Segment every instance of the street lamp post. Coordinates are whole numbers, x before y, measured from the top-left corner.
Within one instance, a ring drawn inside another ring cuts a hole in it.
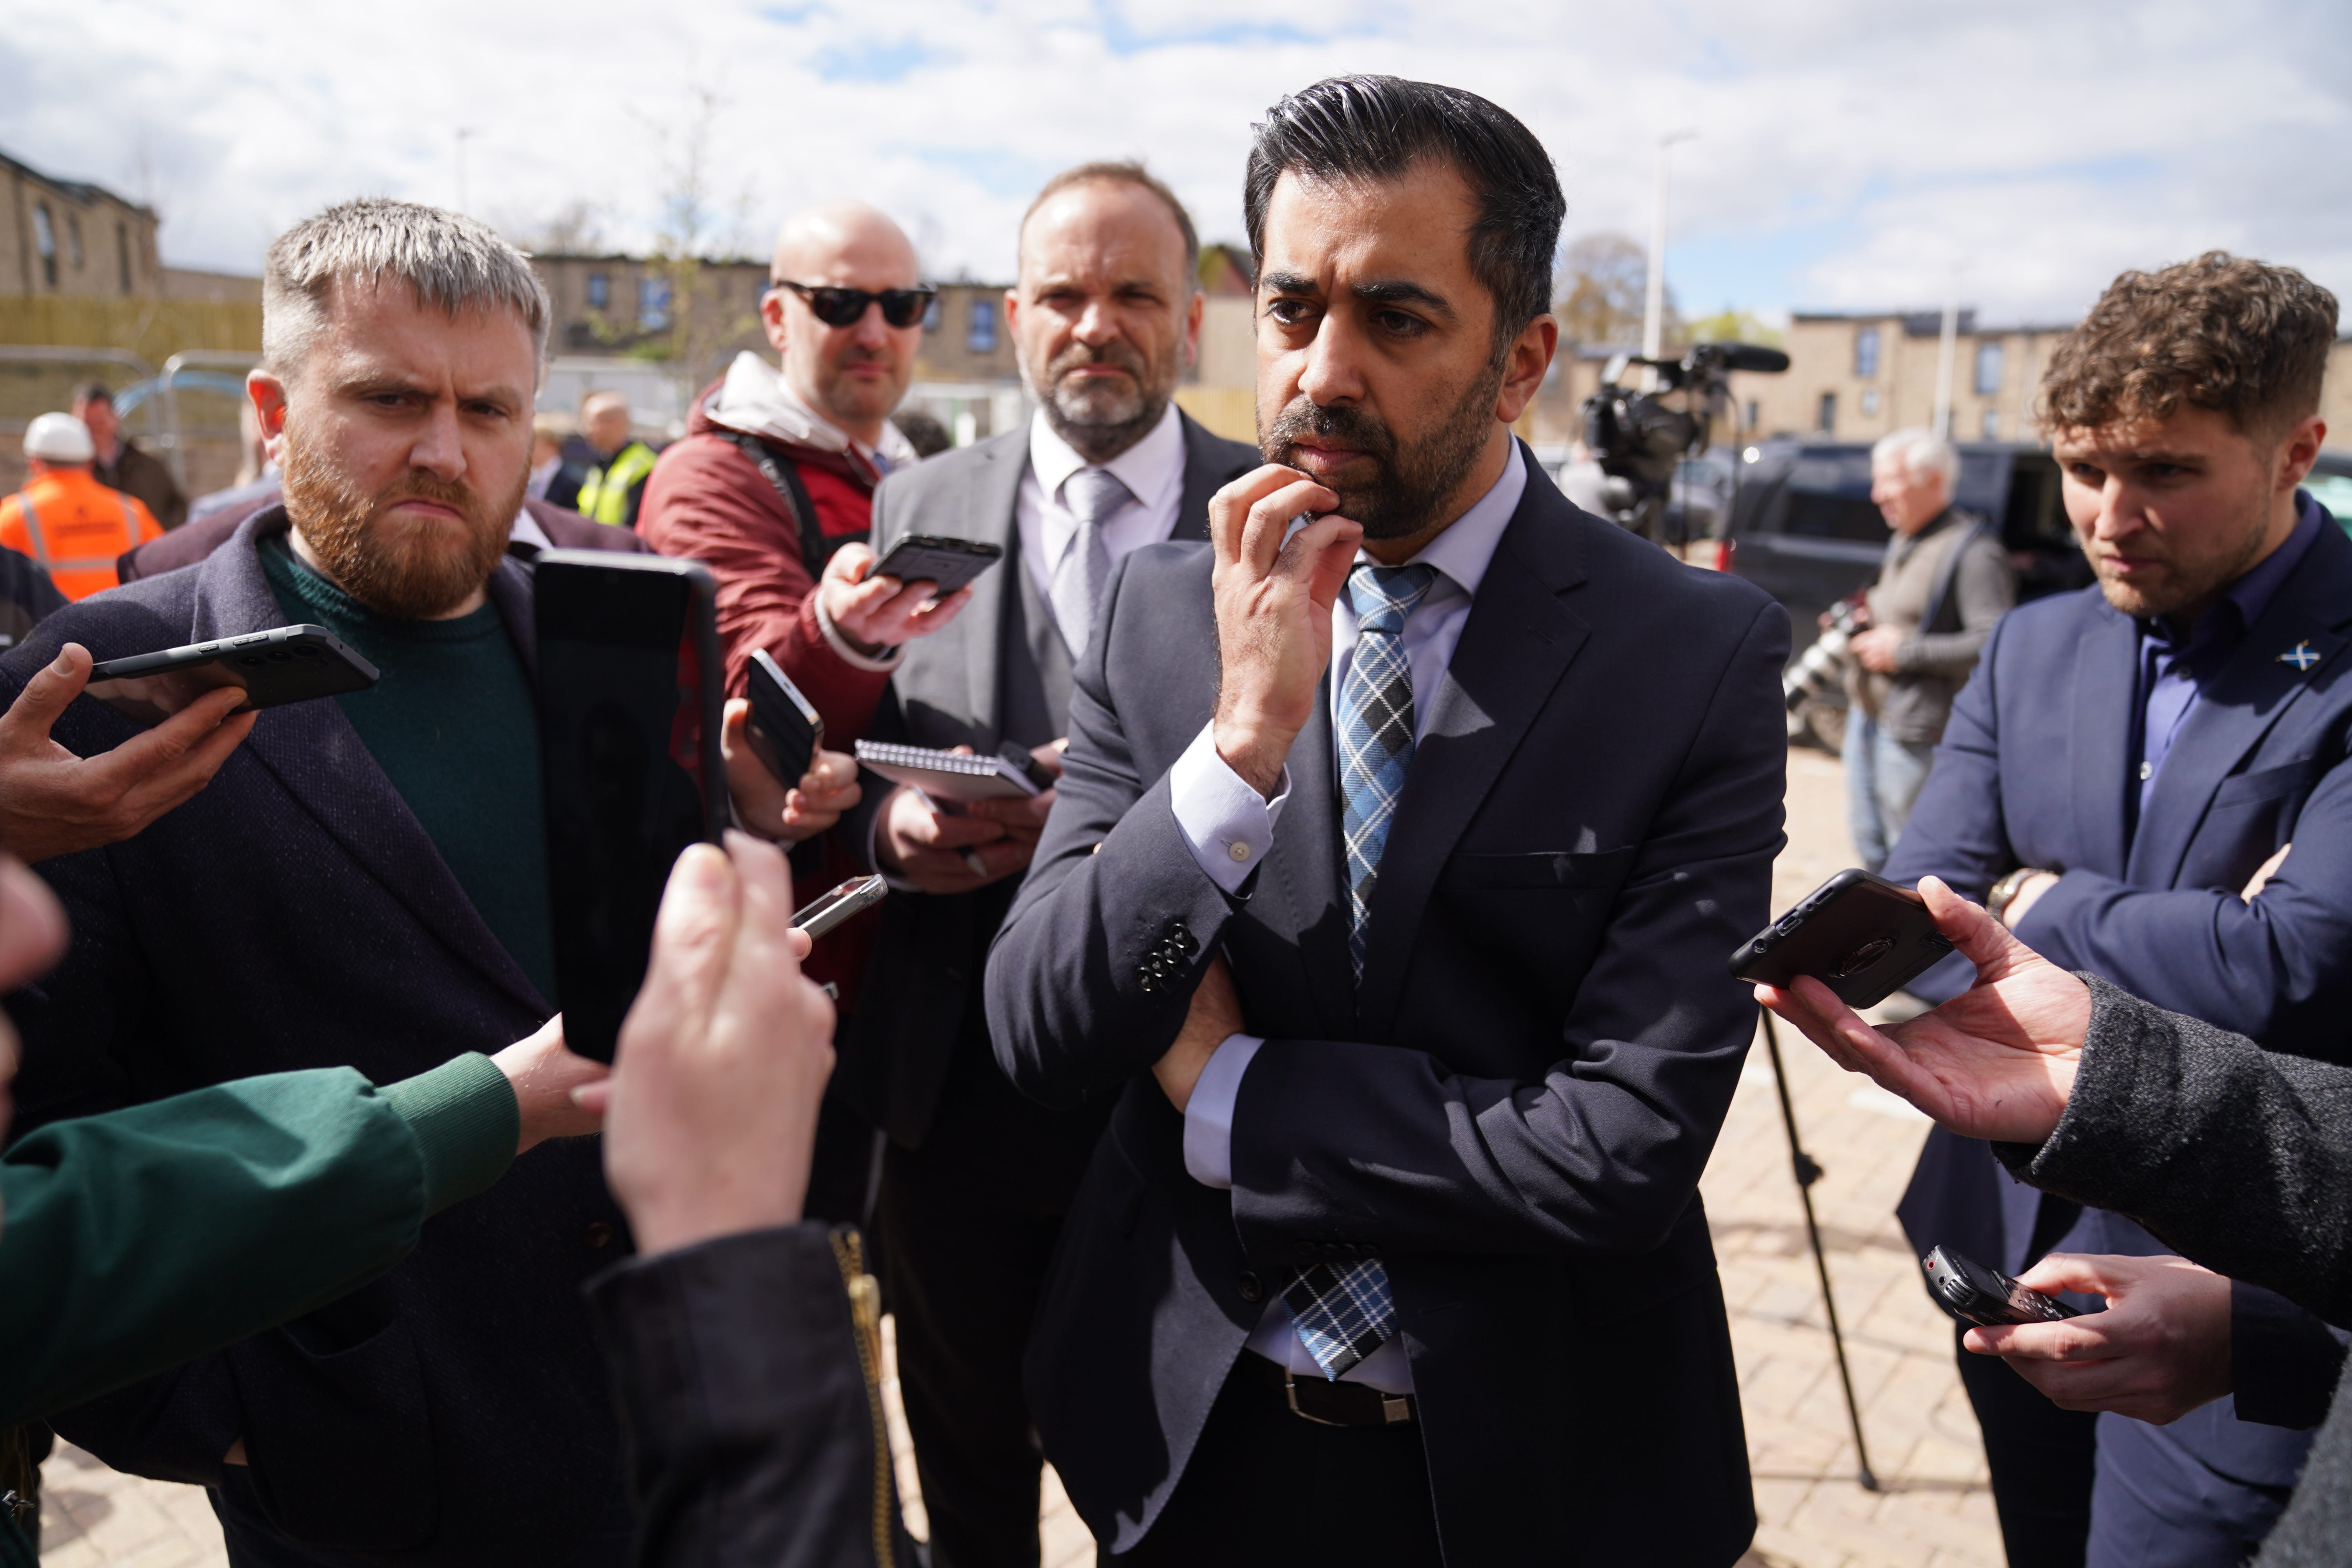
[[[1647,268],[1643,356],[1653,360],[1660,356],[1663,347],[1664,277],[1670,176],[1669,150],[1675,143],[1695,138],[1696,131],[1685,130],[1662,134],[1657,141],[1655,180],[1656,187]]]

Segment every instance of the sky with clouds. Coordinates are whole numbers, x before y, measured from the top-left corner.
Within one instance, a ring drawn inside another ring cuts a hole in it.
[[[1669,280],[1686,311],[1936,305],[1958,268],[1961,297],[1999,319],[2070,320],[2115,272],[2221,247],[2294,265],[2352,298],[2352,11],[2340,0],[1978,0],[1963,7],[1828,0],[1673,0],[1597,5],[1520,0],[1271,7],[1262,0],[702,0],[692,7],[583,0],[0,0],[0,149],[47,172],[97,181],[158,205],[168,262],[252,272],[270,234],[334,199],[364,193],[453,203],[461,130],[470,210],[520,226],[585,198],[614,248],[646,243],[698,96],[711,99],[709,188],[752,248],[794,206],[835,194],[860,194],[901,217],[937,277],[1010,275],[1016,217],[1045,175],[1084,158],[1139,155],[1179,190],[1209,239],[1241,237],[1239,184],[1252,120],[1285,91],[1339,72],[1386,70],[1480,91],[1526,120],[1558,162],[1570,206],[1568,232],[1648,233],[1656,138],[1696,131],[1675,153]]]

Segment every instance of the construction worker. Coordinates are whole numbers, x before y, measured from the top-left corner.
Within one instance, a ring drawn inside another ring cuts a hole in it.
[[[635,528],[646,484],[658,457],[653,447],[633,437],[630,409],[621,393],[598,391],[583,400],[580,432],[597,456],[580,485],[574,507],[581,514],[601,523]]]
[[[0,502],[0,543],[38,562],[68,600],[78,600],[118,584],[116,560],[122,552],[161,536],[163,531],[142,500],[103,486],[91,473],[97,448],[87,425],[68,413],[47,413],[30,422],[23,445],[29,472],[24,489]]]

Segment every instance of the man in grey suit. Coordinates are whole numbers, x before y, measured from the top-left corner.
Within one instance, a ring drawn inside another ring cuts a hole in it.
[[[930,1527],[933,1568],[1036,1563],[1040,1458],[1021,1385],[1021,1361],[1047,1263],[1110,1100],[1051,1111],[1018,1095],[997,1068],[982,1007],[984,957],[1031,858],[1054,794],[944,815],[918,792],[867,779],[867,804],[847,826],[899,891],[889,901],[838,1073],[845,1095],[888,1135],[879,1206],[886,1276],[898,1326],[898,1364]],[[958,536],[998,544],[1005,552],[953,625],[908,647],[870,731],[877,739],[988,752],[1016,744],[1058,773],[1075,668],[1114,562],[1147,543],[1205,538],[1210,495],[1258,461],[1255,447],[1211,436],[1171,405],[1171,392],[1195,353],[1202,311],[1194,229],[1175,196],[1136,164],[1093,163],[1049,181],[1023,222],[1019,279],[1005,308],[1039,411],[1028,426],[889,476],[874,498],[874,548],[882,553],[907,534]]]

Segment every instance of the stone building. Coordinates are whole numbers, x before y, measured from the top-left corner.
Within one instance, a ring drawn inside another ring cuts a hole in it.
[[[151,208],[129,201],[97,184],[56,178],[0,153],[0,173],[8,182],[7,200],[0,205],[0,290],[30,297],[126,298],[154,296],[161,289],[155,244],[156,215]]]

